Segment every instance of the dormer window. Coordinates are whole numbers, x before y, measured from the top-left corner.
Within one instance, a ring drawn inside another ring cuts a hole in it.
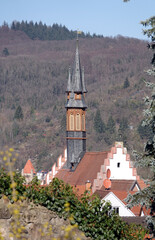
[[[117,168],[120,168],[120,162],[117,163]]]
[[[81,93],[76,93],[75,96],[75,100],[81,100]]]

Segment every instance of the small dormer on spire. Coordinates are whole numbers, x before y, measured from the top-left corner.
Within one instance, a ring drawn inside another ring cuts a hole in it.
[[[71,76],[71,68],[69,66],[69,70],[68,81],[66,92],[69,93],[72,91],[72,87]]]
[[[84,65],[82,68],[82,85],[83,93],[87,93],[87,90],[85,85],[84,72]]]

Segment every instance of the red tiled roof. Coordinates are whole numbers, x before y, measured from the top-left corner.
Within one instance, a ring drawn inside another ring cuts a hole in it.
[[[112,191],[114,190],[125,191],[129,192],[127,191],[131,191],[136,181],[137,180],[111,180],[111,186],[110,190]],[[104,185],[103,185],[100,190],[104,191],[105,189]]]
[[[141,190],[147,187],[147,186],[142,179],[141,180],[137,180],[138,183],[141,189]]]
[[[72,172],[66,169],[60,170],[59,171],[56,175],[55,177],[56,177],[63,180],[63,181],[75,186],[76,185],[85,185],[86,181],[88,181],[88,180],[93,184],[94,179],[98,178],[97,177],[97,174],[100,170],[102,164],[103,166],[104,162],[104,161],[107,157],[108,152],[87,152],[89,153],[85,153],[84,157],[83,157],[75,170],[75,171]]]
[[[32,169],[34,174],[35,173],[36,173],[34,168],[30,159],[26,162],[26,164],[23,171],[25,174],[30,174]]]

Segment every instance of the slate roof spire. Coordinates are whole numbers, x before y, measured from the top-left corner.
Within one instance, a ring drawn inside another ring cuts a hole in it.
[[[66,91],[69,95],[69,97],[67,101],[66,108],[87,108],[86,104],[85,103],[85,98],[84,94],[87,92],[84,79],[84,68],[81,69],[80,59],[79,52],[79,46],[78,34],[77,36],[76,43],[76,47],[75,58],[72,70],[69,67],[69,73],[68,78],[67,89]],[[76,94],[80,94],[81,95],[80,99],[77,100],[75,96]]]
[[[76,43],[76,47],[75,60],[73,70],[72,80],[73,84],[73,91],[77,93],[81,93],[83,92],[82,85],[82,77],[81,70],[80,59],[79,55],[78,42],[78,35],[77,37]]]

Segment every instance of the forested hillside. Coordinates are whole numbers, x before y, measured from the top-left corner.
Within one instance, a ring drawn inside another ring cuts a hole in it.
[[[63,151],[65,144],[65,104],[66,98],[65,93],[68,75],[68,69],[72,64],[74,60],[76,41],[75,39],[61,40],[46,40],[30,39],[27,34],[22,31],[9,29],[6,25],[0,28],[0,131],[1,135],[0,142],[0,149],[3,149],[4,145],[8,145],[15,148],[20,153],[20,160],[17,165],[20,170],[23,166],[29,157],[37,169],[49,169],[57,158]],[[143,148],[143,143],[145,136],[149,134],[149,130],[143,128],[139,125],[143,117],[142,112],[144,106],[143,99],[147,94],[144,80],[149,80],[144,71],[149,68],[149,63],[151,60],[151,54],[147,49],[147,43],[140,40],[118,36],[114,38],[104,37],[80,38],[79,43],[79,47],[82,65],[85,69],[85,79],[87,86],[88,92],[86,96],[86,100],[88,107],[86,118],[87,136],[87,151],[109,150],[115,140],[123,140],[126,146],[130,150]]]
[[[56,23],[51,26],[48,26],[40,21],[39,23],[31,21],[30,22],[24,21],[18,22],[20,21],[13,21],[10,26],[10,30],[11,29],[15,31],[23,31],[30,39],[47,40],[62,40],[73,39],[77,37],[77,31],[70,30],[65,26],[60,25],[56,24]],[[104,37],[101,35],[95,35],[97,34],[90,35],[90,33],[86,33],[86,35],[84,32],[80,31],[80,38],[85,38]],[[3,27],[9,27],[8,23],[4,22]]]

